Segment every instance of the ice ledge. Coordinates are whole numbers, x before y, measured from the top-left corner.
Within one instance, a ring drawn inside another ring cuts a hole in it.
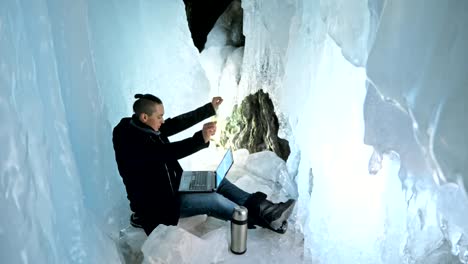
[[[160,225],[147,237],[143,230],[129,226],[122,230],[119,242],[126,264],[143,263],[147,264],[164,263],[253,263],[303,263],[303,235],[292,228],[285,234],[281,235],[262,228],[248,230],[247,252],[243,255],[236,255],[230,252],[229,248],[230,240],[230,222],[224,221],[202,215],[188,218],[181,220],[178,226],[170,226]]]

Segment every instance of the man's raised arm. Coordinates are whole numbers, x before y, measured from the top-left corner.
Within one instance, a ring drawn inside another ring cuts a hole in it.
[[[212,102],[207,104],[192,111],[180,115],[173,118],[168,118],[160,128],[161,133],[168,137],[172,135],[176,134],[202,121],[207,118],[212,116],[216,114],[216,111],[223,100],[221,97],[213,97]]]

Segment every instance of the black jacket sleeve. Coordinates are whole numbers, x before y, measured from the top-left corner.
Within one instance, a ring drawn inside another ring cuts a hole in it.
[[[152,153],[147,158],[164,162],[168,162],[181,159],[209,146],[209,142],[205,143],[203,136],[202,131],[197,131],[193,136],[180,141],[172,142],[161,142],[161,144],[157,144],[156,146],[152,146],[152,148],[157,148],[152,151],[147,153]]]
[[[182,131],[196,124],[209,117],[214,115],[216,113],[211,103],[207,103],[207,104],[194,110],[178,116],[173,118],[168,118],[160,128],[159,130],[166,136],[169,137]]]

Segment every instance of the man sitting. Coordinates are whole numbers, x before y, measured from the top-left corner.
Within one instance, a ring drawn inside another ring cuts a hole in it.
[[[164,120],[164,107],[162,101],[156,96],[149,94],[135,94],[136,100],[133,105],[134,114],[130,117],[124,117],[113,130],[113,142],[118,169],[125,185],[131,209],[134,213],[131,216],[131,224],[136,227],[142,227],[148,236],[159,224],[170,225],[177,225],[179,218],[203,214],[230,221],[236,205],[244,205],[249,211],[249,227],[256,225],[267,228],[279,233],[285,233],[287,229],[287,220],[292,212],[295,203],[293,199],[279,203],[273,203],[267,199],[266,194],[259,192],[249,194],[225,179],[215,192],[209,193],[179,193],[178,189],[183,171],[178,160],[209,146],[210,138],[216,133],[216,122],[205,123],[200,131],[196,132],[193,136],[177,142],[170,142],[168,138],[190,127],[215,114],[223,99],[215,96],[210,103],[182,115]]]

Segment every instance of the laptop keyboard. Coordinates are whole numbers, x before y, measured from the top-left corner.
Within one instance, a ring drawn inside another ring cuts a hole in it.
[[[190,184],[190,190],[205,190],[207,187],[207,176],[205,172],[193,172],[193,173]]]

